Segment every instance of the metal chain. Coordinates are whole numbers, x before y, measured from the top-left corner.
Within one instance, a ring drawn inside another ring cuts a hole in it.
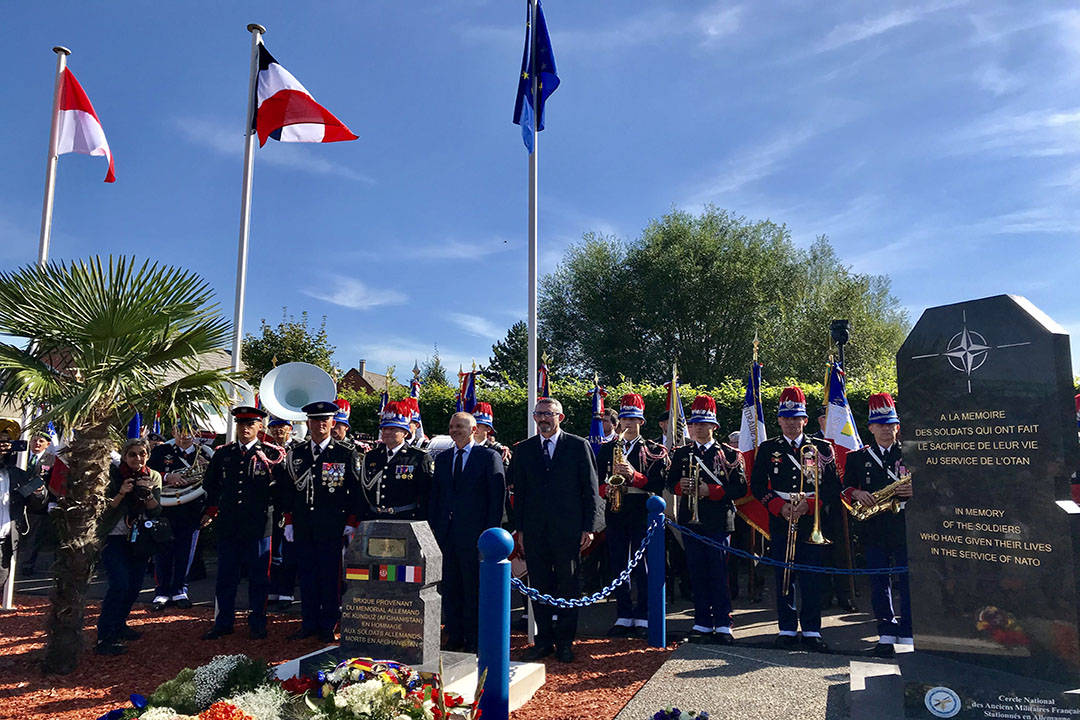
[[[539,591],[526,585],[518,578],[511,578],[512,586],[529,598],[536,602],[564,609],[579,608],[595,604],[608,596],[619,586],[629,581],[631,573],[644,557],[653,534],[664,524],[654,520],[650,525],[642,542],[627,566],[609,585],[594,594],[580,598],[569,599],[557,598]]]
[[[724,552],[755,561],[761,564],[800,571],[831,575],[882,575],[905,574],[909,571],[907,566],[886,568],[841,569],[794,563],[788,563],[772,558],[756,555],[750,552],[742,550],[701,535],[666,518],[666,524],[693,538],[707,545]]]

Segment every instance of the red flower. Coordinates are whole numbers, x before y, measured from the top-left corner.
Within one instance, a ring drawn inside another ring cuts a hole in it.
[[[318,687],[318,683],[316,679],[308,676],[294,676],[281,683],[283,689],[290,694],[303,694]]]

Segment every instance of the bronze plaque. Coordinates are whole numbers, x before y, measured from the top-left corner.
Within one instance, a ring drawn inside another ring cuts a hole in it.
[[[367,554],[372,557],[378,558],[395,559],[404,559],[406,556],[406,539],[402,538],[378,538],[372,537],[368,539]]]

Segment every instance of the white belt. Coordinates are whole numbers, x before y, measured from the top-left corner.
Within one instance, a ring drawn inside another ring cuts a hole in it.
[[[628,487],[626,490],[627,494],[642,494],[647,495],[652,494],[647,491],[641,488],[633,487]]]
[[[787,492],[779,491],[774,490],[773,493],[786,501],[790,501],[792,494]],[[805,499],[815,499],[815,492],[810,492],[805,494]]]

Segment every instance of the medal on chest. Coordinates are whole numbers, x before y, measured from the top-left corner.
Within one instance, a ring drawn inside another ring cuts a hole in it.
[[[327,488],[329,493],[334,493],[336,489],[342,487],[346,471],[346,467],[345,463],[331,463],[327,462],[322,464],[321,478],[323,486]]]

